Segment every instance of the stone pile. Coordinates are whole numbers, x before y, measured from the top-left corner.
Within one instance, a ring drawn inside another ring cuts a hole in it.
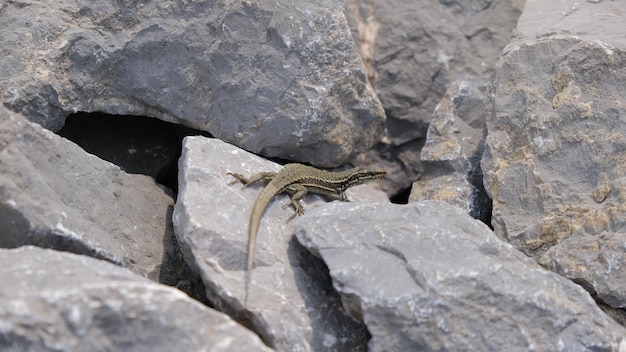
[[[626,171],[626,15],[622,1],[473,1],[365,1],[278,2],[272,3],[196,1],[188,4],[151,1],[132,3],[72,1],[59,2],[1,3],[0,13],[0,215],[0,351],[198,350],[357,351],[577,350],[625,351]],[[388,169],[387,179],[348,190],[349,204],[308,195],[303,202],[305,214],[293,219],[287,195],[278,195],[269,205],[259,228],[249,299],[243,299],[249,215],[262,185],[244,188],[227,173],[251,174],[279,170],[281,165],[265,157],[329,168],[348,163],[377,165]],[[78,112],[145,116],[173,123],[172,131],[136,138],[110,127],[71,131],[68,116]],[[174,163],[178,162],[177,184],[170,189],[154,181]],[[392,204],[388,199],[413,182],[408,204]],[[169,141],[167,148],[150,144],[151,140]]]

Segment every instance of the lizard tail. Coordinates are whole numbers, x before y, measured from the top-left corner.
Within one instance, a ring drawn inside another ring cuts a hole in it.
[[[261,218],[270,200],[276,193],[274,189],[268,185],[261,192],[256,200],[252,210],[252,214],[250,218],[248,239],[247,248],[247,258],[245,278],[245,289],[244,304],[247,304],[250,289],[251,275],[253,267],[256,240]]]

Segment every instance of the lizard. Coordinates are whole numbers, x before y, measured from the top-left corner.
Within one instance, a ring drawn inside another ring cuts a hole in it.
[[[383,177],[387,173],[383,169],[359,166],[343,171],[332,172],[297,163],[289,163],[277,172],[262,172],[247,178],[239,174],[227,172],[237,180],[230,183],[241,182],[245,187],[263,181],[268,183],[258,196],[253,206],[249,222],[247,250],[247,258],[245,280],[245,291],[244,302],[247,302],[253,264],[256,240],[261,219],[271,199],[285,191],[291,194],[290,204],[295,208],[294,216],[303,214],[303,209],[299,201],[309,192],[329,196],[338,196],[341,201],[348,201],[345,191],[350,187]]]

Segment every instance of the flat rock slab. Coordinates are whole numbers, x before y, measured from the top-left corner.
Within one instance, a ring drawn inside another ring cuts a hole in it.
[[[503,57],[496,66],[491,87],[492,111],[487,117],[488,134],[482,165],[485,176],[484,185],[493,200],[492,226],[497,234],[553,270],[584,285],[604,303],[617,308],[626,308],[626,251],[623,244],[626,240],[626,98],[626,39],[624,35],[626,16],[623,1],[536,1],[528,2],[520,19],[514,40],[505,48]]]
[[[282,194],[270,203],[261,221],[256,246],[254,268],[252,272],[250,294],[246,305],[244,301],[244,271],[246,260],[249,218],[253,204],[262,188],[262,184],[243,188],[228,172],[250,176],[259,172],[278,171],[280,166],[216,139],[201,137],[186,137],[183,143],[183,150],[179,165],[179,193],[174,214],[176,234],[187,261],[201,276],[207,289],[207,296],[217,307],[250,326],[271,346],[282,351],[325,351],[366,350],[367,333],[363,325],[350,318],[342,309],[339,298],[330,288],[330,280],[323,264],[298,244],[294,237],[290,219],[294,210],[282,206],[289,203],[289,196]],[[349,200],[369,200],[375,192],[370,185],[351,188],[347,193]],[[303,201],[305,212],[324,204],[320,197],[308,194]],[[388,199],[380,191],[377,199]]]
[[[175,289],[149,281],[129,271],[106,262],[79,255],[29,246],[11,250],[0,249],[0,282],[4,283],[0,288],[0,350],[8,351],[217,351],[245,350],[250,351],[270,351],[259,338],[222,313],[209,309]]]
[[[298,240],[311,251],[318,254],[329,267],[334,286],[340,293],[347,309],[363,319],[372,336],[369,351],[519,351],[594,350],[611,351],[626,347],[621,340],[626,330],[599,309],[585,289],[558,275],[541,268],[537,263],[500,239],[483,223],[473,219],[456,207],[441,202],[426,201],[405,205],[373,203],[345,204],[336,203],[314,209],[294,222]]]
[[[29,244],[88,255],[120,264],[143,276],[159,281],[174,280],[174,274],[162,271],[162,265],[172,253],[173,229],[171,218],[174,202],[173,198],[149,176],[125,174],[119,167],[87,153],[77,145],[27,120],[22,116],[0,107],[0,227],[3,231],[0,241],[0,247],[11,248]]]
[[[285,0],[265,2],[200,0],[189,3],[166,3],[158,1],[130,2],[70,0],[66,1],[21,3],[3,2],[0,8],[0,89],[2,100],[5,106],[54,131],[61,128],[66,116],[77,111],[149,116],[210,132],[213,136],[265,155],[305,161],[320,165],[338,165],[377,142],[383,136],[385,115],[382,106],[367,79],[362,62],[345,18],[341,1],[296,2]]]

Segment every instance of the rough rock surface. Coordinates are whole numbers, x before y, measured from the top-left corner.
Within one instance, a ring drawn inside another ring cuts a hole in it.
[[[384,107],[387,117],[387,144],[382,143],[374,150],[358,157],[366,163],[386,164],[389,171],[385,186],[389,194],[407,188],[425,172],[421,166],[419,152],[434,110],[451,83],[459,79],[462,74],[477,76],[489,75],[501,54],[501,50],[509,42],[512,31],[523,6],[524,0],[461,1],[457,0],[425,1],[403,0],[381,1],[367,0],[361,1],[349,0],[346,6],[346,15],[359,45],[363,59],[369,69],[368,73]]]
[[[207,131],[217,137],[258,153],[325,165],[339,165],[353,155],[378,142],[383,133],[384,111],[367,80],[363,65],[347,24],[340,1],[295,2],[287,0],[278,2],[196,1],[192,4],[155,1],[130,2],[69,0],[61,2],[3,2],[0,6],[0,91],[5,106],[52,130],[60,129],[66,116],[77,111],[149,116]]]
[[[11,248],[29,244],[88,255],[120,264],[141,275],[149,277],[156,281],[175,284],[175,268],[168,266],[172,263],[174,234],[171,219],[174,203],[174,199],[148,176],[126,174],[118,167],[89,154],[73,143],[56,135],[19,115],[0,107],[0,227],[3,233],[0,237],[0,247]]]
[[[584,350],[613,351],[626,348],[625,329],[600,310],[587,292],[579,286],[556,274],[541,268],[537,263],[494,235],[488,227],[454,207],[441,202],[426,201],[404,205],[382,204],[333,204],[315,209],[294,221],[298,240],[311,251],[320,255],[329,268],[334,286],[340,293],[347,309],[364,320],[372,336],[369,345],[369,351],[580,351]]]
[[[456,206],[464,210],[473,217],[487,222],[490,214],[490,200],[486,194],[482,182],[482,173],[480,166],[486,134],[485,116],[487,104],[487,77],[477,77],[465,75],[453,83],[435,109],[432,120],[429,126],[426,141],[420,157],[425,169],[425,177],[414,183],[408,201],[431,200],[440,200]]]
[[[281,195],[271,202],[261,221],[257,241],[248,302],[244,302],[244,273],[250,212],[262,185],[243,188],[240,183],[230,184],[235,179],[226,173],[233,172],[248,176],[264,171],[278,171],[280,166],[218,140],[201,137],[188,137],[184,139],[183,153],[180,161],[179,194],[174,214],[176,233],[188,263],[197,270],[205,283],[208,298],[221,310],[250,326],[271,346],[282,351],[330,351],[365,350],[367,333],[364,327],[345,314],[338,298],[330,287],[330,282],[324,265],[299,245],[294,238],[290,218],[294,210],[280,206],[289,203],[287,195]],[[359,196],[373,192],[372,186],[365,185],[348,190],[349,200],[371,199],[371,195]],[[319,196],[306,196],[303,204],[305,212],[324,203]],[[379,199],[387,197],[381,192]]]
[[[176,226],[185,258],[207,287],[186,274],[172,228],[172,196],[149,179],[122,171],[160,175],[176,157],[180,135],[170,129],[154,130],[140,122],[137,129],[152,135],[144,139],[110,124],[91,128],[94,134],[76,136],[85,149],[111,151],[123,170],[95,157],[40,126],[58,131],[68,115],[77,111],[148,116],[201,129],[256,152],[328,165],[337,164],[379,140],[385,115],[368,81],[346,26],[341,1],[302,2],[196,1],[189,2],[68,0],[60,2],[0,0],[0,238],[0,252],[0,350],[81,350],[269,349],[236,324],[176,292],[127,271],[181,288],[231,316],[280,351],[451,350],[626,350],[624,329],[598,310],[598,305],[626,326],[626,238],[625,45],[623,0],[530,1],[488,89],[489,139],[483,165],[489,169],[485,182],[497,205],[494,224],[498,235],[571,281],[542,269],[464,213],[475,211],[477,162],[482,147],[485,82],[520,13],[522,0],[348,2],[348,11],[369,78],[379,91],[387,109],[389,137],[376,151],[360,154],[359,164],[376,161],[390,173],[382,187],[391,194],[424,174],[411,199],[438,198],[459,206],[463,212],[435,201],[408,205],[324,203],[319,196],[306,196],[306,216],[292,221],[285,194],[271,202],[260,226],[249,300],[243,301],[247,230],[251,208],[262,186],[244,188],[226,173],[230,171],[248,175],[280,167],[218,140],[188,137],[180,164],[181,191],[176,208]],[[371,185],[349,191],[350,200],[373,202],[388,198],[372,191]],[[26,246],[30,244],[94,257],[102,260]],[[293,236],[296,225],[300,238],[318,258]],[[24,113],[35,124],[6,108]]]
[[[0,249],[0,292],[0,350],[5,351],[229,351],[235,350],[260,351],[270,351],[259,338],[223,314],[207,308],[175,289],[156,284],[115,265],[84,256],[27,246],[12,250]]]
[[[626,249],[626,103],[626,14],[623,1],[586,2],[574,1],[547,2],[534,1],[527,4],[516,31],[516,35],[496,67],[492,88],[493,111],[487,116],[488,134],[482,166],[485,174],[484,185],[493,200],[493,225],[496,233],[548,267],[584,285],[602,301],[614,307],[626,308]]]

